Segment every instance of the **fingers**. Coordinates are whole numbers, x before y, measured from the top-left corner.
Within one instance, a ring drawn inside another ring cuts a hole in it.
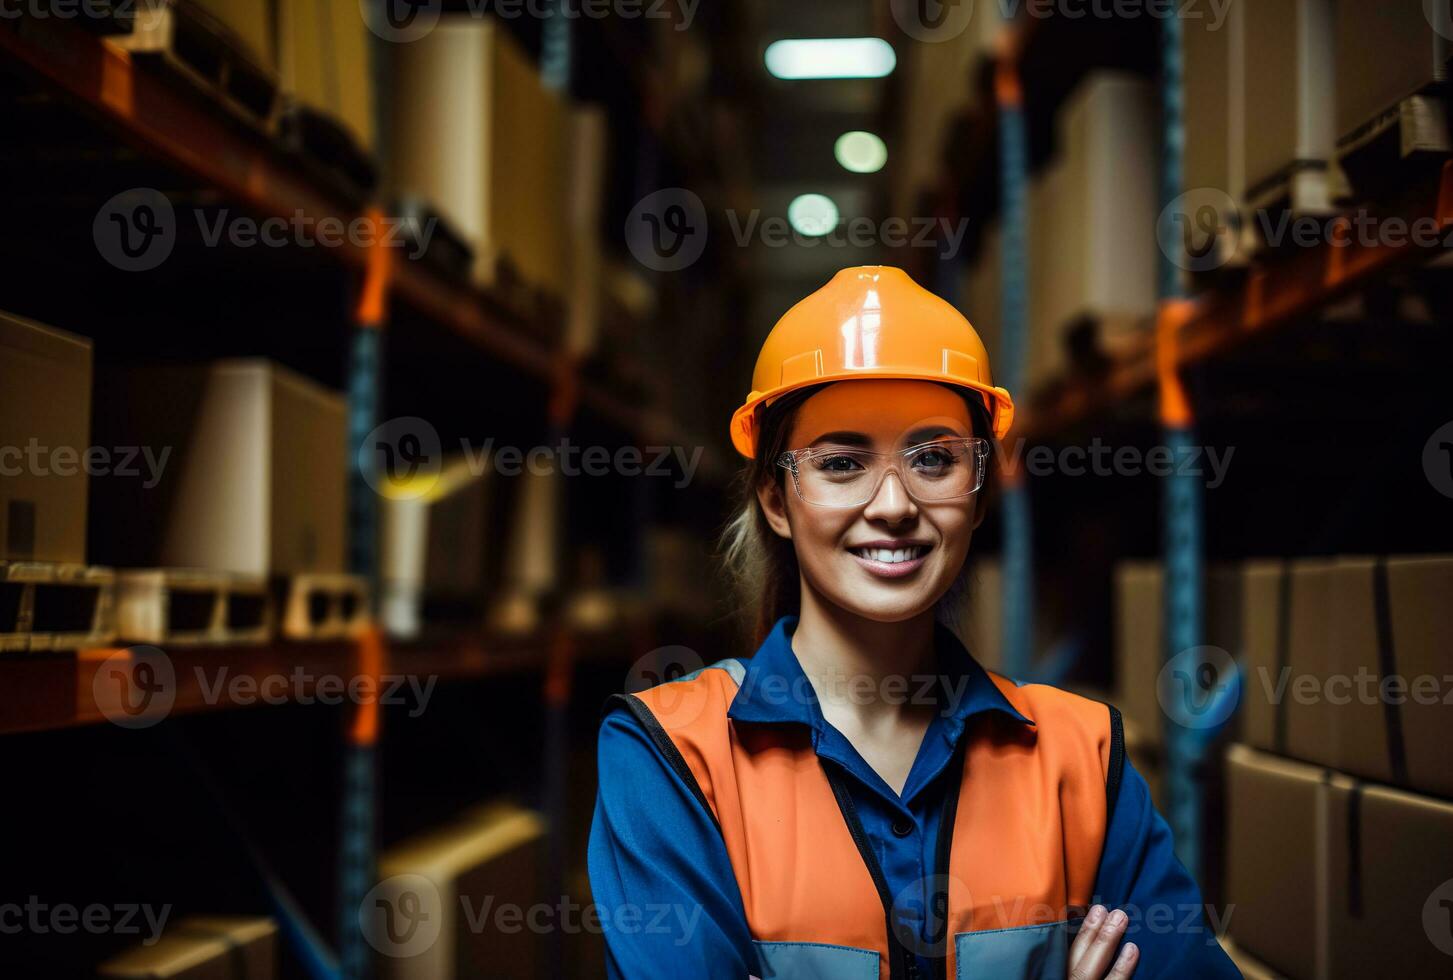
[[[1122,948],[1113,968],[1110,973],[1106,976],[1105,980],[1128,980],[1133,974],[1138,963],[1139,954],[1138,947],[1133,943],[1126,943]]]
[[[1128,925],[1128,916],[1118,909],[1105,915],[1105,908],[1097,905],[1088,914],[1071,950],[1069,980],[1106,980],[1113,961],[1117,970],[1122,964],[1116,958],[1116,951]],[[1132,971],[1139,954],[1137,949],[1127,969]],[[1119,974],[1109,974],[1117,980],[1130,976],[1130,971]]]

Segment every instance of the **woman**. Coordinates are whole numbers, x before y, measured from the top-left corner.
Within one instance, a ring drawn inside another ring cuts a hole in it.
[[[895,268],[845,269],[779,320],[758,357],[752,392],[732,421],[733,442],[750,461],[743,508],[727,532],[727,557],[756,614],[761,645],[749,660],[726,660],[647,691],[611,698],[598,740],[600,787],[588,860],[595,902],[602,914],[612,976],[628,978],[813,978],[859,980],[947,977],[1238,977],[1206,925],[1198,889],[1174,857],[1169,831],[1125,754],[1116,710],[1039,684],[1019,686],[980,667],[940,619],[960,601],[972,534],[984,517],[992,441],[1006,434],[1014,412],[1009,392],[993,386],[984,345],[964,317]]]

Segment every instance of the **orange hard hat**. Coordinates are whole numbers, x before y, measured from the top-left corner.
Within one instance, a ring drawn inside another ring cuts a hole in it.
[[[995,439],[1006,436],[1015,410],[1008,390],[993,385],[986,348],[971,324],[953,306],[917,284],[903,270],[883,265],[841,269],[828,283],[796,304],[778,321],[764,343],[754,369],[752,390],[733,416],[731,426],[732,443],[744,457],[755,456],[758,427],[758,410],[785,393],[812,385],[834,381],[877,378],[940,381],[980,392],[989,414]]]

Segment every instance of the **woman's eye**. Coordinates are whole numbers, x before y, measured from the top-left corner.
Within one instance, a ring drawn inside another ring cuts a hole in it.
[[[862,468],[861,463],[855,457],[841,454],[835,454],[818,458],[814,461],[818,469],[831,472],[850,472]]]
[[[945,448],[935,448],[926,450],[917,455],[914,460],[914,465],[923,468],[937,469],[951,466],[957,461],[957,457],[949,450]]]

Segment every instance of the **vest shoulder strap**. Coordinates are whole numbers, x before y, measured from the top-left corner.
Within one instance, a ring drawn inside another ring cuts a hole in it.
[[[604,711],[608,712],[618,706],[626,708],[639,722],[672,768],[721,828],[712,791],[711,760],[726,758],[730,750],[730,735],[725,720],[727,711],[745,675],[745,666],[740,659],[727,658],[635,694],[614,694],[607,699]]]

